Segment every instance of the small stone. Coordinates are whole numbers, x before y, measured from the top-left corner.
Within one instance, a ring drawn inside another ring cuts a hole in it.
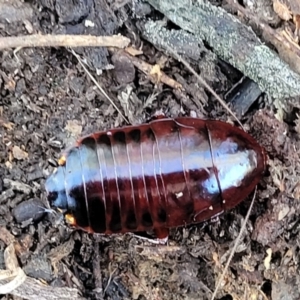
[[[28,158],[28,153],[20,148],[21,147],[15,146],[14,146],[12,151],[13,153],[13,157],[18,160],[22,160]]]
[[[12,213],[17,222],[20,223],[24,222],[28,220],[32,219],[32,221],[37,221],[41,219],[44,215],[46,211],[45,212],[45,207],[43,203],[38,199],[34,198],[27,201],[22,202],[14,208]]]

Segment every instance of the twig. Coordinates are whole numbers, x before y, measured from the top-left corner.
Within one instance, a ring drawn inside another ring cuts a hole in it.
[[[128,47],[130,48],[126,48],[122,51],[120,51],[122,55],[126,55],[131,61],[133,65],[141,71],[148,76],[152,83],[156,84],[161,81],[163,83],[175,89],[183,89],[182,85],[175,80],[171,78],[162,71],[158,65],[151,65],[144,61],[134,56],[132,56],[133,50],[132,52],[132,48]],[[119,50],[111,48],[109,50],[114,53]]]
[[[190,64],[174,51],[167,45],[165,45],[166,49],[170,52],[171,52],[173,56],[174,56],[185,65],[186,68],[196,77],[200,84],[204,86],[218,101],[230,114],[238,123],[244,130],[244,128],[242,124],[234,113],[228,106],[223,99],[221,99],[219,95],[216,94],[216,93],[202,77],[198,74],[196,72],[190,65]]]
[[[109,286],[112,280],[114,274],[118,269],[116,268],[115,270],[111,271],[111,264],[109,264],[109,273],[110,273],[108,281],[104,290],[104,294],[106,293],[107,289]]]
[[[155,84],[156,84],[160,81],[165,84],[175,89],[182,89],[182,85],[173,79],[171,78],[162,71],[158,65],[151,65],[140,59],[136,57],[129,55],[129,53],[125,48],[126,54],[130,59],[136,68],[137,68],[145,74],[149,76],[150,80]]]
[[[241,238],[243,233],[244,233],[246,226],[248,220],[253,207],[254,202],[257,188],[256,188],[250,205],[246,216],[241,228],[238,236],[235,241],[234,245],[231,251],[230,255],[226,264],[219,280],[216,286],[213,294],[211,298],[211,300],[214,300],[215,298],[219,288],[223,281],[229,267],[231,261],[239,244]]]
[[[35,34],[33,35],[20,36],[12,37],[0,37],[0,50],[12,48],[35,47],[109,47],[124,48],[129,45],[130,39],[120,35],[106,36],[77,35],[47,35]]]
[[[93,274],[95,279],[94,281],[95,287],[94,292],[97,299],[103,299],[103,293],[102,278],[100,262],[99,246],[99,242],[96,238],[94,246],[93,272]]]
[[[113,106],[122,117],[128,125],[128,123],[129,123],[125,116],[124,116],[120,110],[113,101],[107,94],[99,84],[97,81],[88,70],[83,63],[79,55],[72,49],[71,50],[72,54],[76,57],[82,67],[87,74],[97,87],[102,93],[105,97]]]

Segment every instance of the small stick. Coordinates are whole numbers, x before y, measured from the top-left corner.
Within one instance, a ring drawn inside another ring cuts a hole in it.
[[[149,76],[150,80],[155,84],[156,84],[161,81],[163,83],[175,89],[182,89],[182,85],[167,75],[160,69],[158,65],[151,65],[144,61],[136,57],[130,56],[131,62],[132,60],[133,65],[145,74]]]
[[[94,83],[107,100],[109,101],[121,116],[127,124],[129,123],[127,119],[116,105],[113,101],[104,90],[97,81],[88,70],[85,66],[80,57],[72,48],[71,50],[72,54],[76,57],[78,61],[86,73]]]
[[[129,45],[130,39],[120,35],[106,36],[77,35],[48,35],[34,34],[32,35],[21,36],[11,37],[0,37],[0,50],[12,48],[35,47],[109,47],[124,48]]]
[[[168,51],[174,55],[178,61],[182,62],[189,71],[197,78],[198,82],[208,90],[217,100],[228,112],[232,117],[236,120],[243,130],[245,130],[242,124],[235,114],[229,107],[226,103],[210,86],[200,75],[196,73],[196,72],[185,59],[184,59],[172,49],[168,45],[164,45]]]
[[[257,188],[256,188],[250,205],[248,211],[241,228],[238,236],[235,241],[234,245],[231,251],[230,255],[226,264],[219,280],[220,281],[218,281],[213,294],[211,298],[211,300],[214,300],[225,276],[229,267],[231,261],[239,244],[241,237],[245,230],[247,222],[250,216],[250,214],[252,210],[256,194],[256,192]]]
[[[222,98],[218,95],[202,77],[198,74],[195,71],[190,65],[183,57],[183,55],[180,55],[176,49],[177,48],[182,51],[177,45],[184,42],[184,37],[187,41],[186,42],[187,53],[182,52],[184,55],[189,56],[189,48],[188,42],[194,42],[193,47],[195,48],[197,44],[197,38],[192,35],[187,33],[183,31],[180,32],[181,36],[178,37],[178,41],[176,45],[173,37],[174,33],[170,32],[165,29],[160,25],[153,22],[148,22],[146,25],[149,31],[145,30],[145,34],[149,41],[155,45],[153,46],[159,45],[160,48],[165,48],[168,54],[171,54],[174,58],[183,63],[188,70],[195,76],[200,84],[209,91],[230,114],[237,121],[240,126],[244,129],[241,123],[237,117]],[[200,49],[194,49],[194,55],[198,53],[200,58]],[[168,37],[171,36],[171,38]]]
[[[94,292],[98,299],[103,299],[103,293],[102,278],[100,262],[99,246],[99,242],[96,237],[96,239],[94,248],[93,269],[93,274],[95,279],[94,281],[95,287]]]
[[[160,82],[161,82],[175,89],[183,89],[182,85],[175,80],[170,77],[163,72],[158,65],[152,65],[132,55],[133,51],[132,48],[128,47],[130,48],[125,48],[124,51],[121,51],[123,55],[126,55],[131,61],[134,66],[145,74],[148,75],[152,83],[156,84]],[[111,48],[110,51],[114,53],[116,52],[116,50]]]

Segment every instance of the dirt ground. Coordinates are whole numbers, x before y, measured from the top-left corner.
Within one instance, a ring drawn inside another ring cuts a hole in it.
[[[210,299],[240,230],[251,201],[251,196],[234,209],[207,223],[171,230],[168,246],[153,245],[130,234],[118,236],[95,236],[73,229],[66,225],[59,213],[49,213],[44,185],[46,179],[53,171],[62,150],[83,135],[97,131],[127,125],[122,116],[94,84],[70,49],[46,47],[1,51],[0,60],[0,269],[5,269],[4,249],[12,242],[21,268],[28,277],[38,279],[52,289],[47,299],[63,299],[58,288],[65,287],[75,288],[82,299]],[[89,48],[75,49],[99,84],[131,124],[140,124],[149,120],[159,110],[169,117],[188,116],[217,119],[234,123],[233,118],[181,63],[157,49],[142,37],[141,26],[148,19],[163,20],[163,16],[148,5],[139,1],[70,1],[62,0],[50,1],[38,1],[12,2],[0,1],[0,11],[8,14],[4,17],[0,15],[0,36],[15,36],[35,33],[111,35],[119,33],[130,38],[135,48],[141,50],[140,61],[160,66],[164,73],[184,87],[180,92],[140,71],[124,54],[109,49]],[[267,151],[269,158],[267,171],[258,187],[254,205],[244,233],[215,299],[258,299],[287,300],[300,299],[299,248],[300,233],[299,214],[300,210],[299,107],[287,106],[283,114],[267,95],[259,93],[256,100],[240,119],[246,128]],[[203,48],[197,61],[189,60],[193,67],[220,96],[224,97],[242,77],[241,73],[214,55],[211,49]],[[12,291],[12,295],[1,295],[0,299],[22,299]],[[170,21],[166,26],[177,29]],[[24,294],[29,286],[23,285]],[[33,294],[27,299],[36,299]]]

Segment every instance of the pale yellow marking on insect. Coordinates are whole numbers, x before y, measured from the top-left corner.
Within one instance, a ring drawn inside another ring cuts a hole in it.
[[[71,225],[74,226],[76,225],[76,221],[74,216],[71,214],[66,214],[65,217],[66,222]]]
[[[213,206],[211,206],[210,205],[209,210],[213,210]]]
[[[225,198],[222,202],[224,205],[226,202]]]
[[[60,166],[64,166],[66,163],[66,157],[67,156],[63,155],[58,159],[58,163]]]

